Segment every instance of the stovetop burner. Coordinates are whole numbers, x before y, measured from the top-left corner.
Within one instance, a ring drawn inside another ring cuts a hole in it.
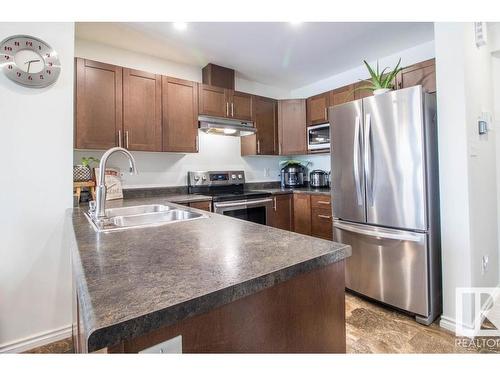
[[[269,197],[271,193],[254,190],[248,190],[244,188],[245,178],[244,171],[205,171],[203,172],[188,172],[188,190],[190,194],[199,194],[212,196],[213,201],[229,201],[236,200],[255,199]]]

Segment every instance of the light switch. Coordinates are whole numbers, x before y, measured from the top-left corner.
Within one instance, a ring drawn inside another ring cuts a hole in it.
[[[488,123],[486,121],[482,120],[478,120],[478,131],[480,135],[487,134],[488,130]]]

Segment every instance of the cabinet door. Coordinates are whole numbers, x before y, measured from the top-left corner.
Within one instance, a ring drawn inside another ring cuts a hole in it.
[[[373,96],[373,91],[372,91],[368,89],[363,89],[363,87],[370,86],[369,82],[362,81],[355,84],[354,85],[354,99],[356,100],[361,99],[367,97]]]
[[[127,149],[138,151],[162,151],[161,116],[161,76],[150,73],[124,68],[123,73],[123,99],[124,103],[123,114],[124,144]]]
[[[282,195],[275,195],[273,198],[273,209],[269,215],[270,221],[269,225],[273,227],[285,230],[291,231],[293,223],[293,194],[284,194]]]
[[[354,85],[352,84],[353,85],[349,85],[338,88],[330,92],[330,106],[333,106],[345,103],[354,100]]]
[[[307,99],[307,125],[311,125],[320,124],[328,122],[328,110],[330,98],[330,92],[325,93],[314,96]]]
[[[278,101],[270,98],[254,96],[253,101],[255,125],[257,129],[257,134],[241,137],[241,152],[242,156],[251,155],[274,155],[278,154],[277,148],[278,140]]]
[[[227,100],[226,94],[226,90],[218,87],[201,84],[199,86],[199,113],[205,115],[221,117],[225,117],[229,116],[229,104]]]
[[[303,99],[295,99],[291,100],[279,100],[278,105],[279,155],[303,155],[307,154],[306,137],[306,101]]]
[[[397,88],[405,88],[417,85],[422,85],[425,91],[432,93],[436,92],[436,82],[435,63],[435,59],[431,59],[426,61],[415,64],[411,66],[407,67],[400,72],[397,78]]]
[[[293,217],[294,227],[294,231],[302,234],[311,235],[311,205],[310,194],[298,193],[293,195],[293,208],[294,212]]]
[[[76,58],[76,110],[75,133],[75,149],[95,149],[104,150],[119,145],[122,127],[122,68],[85,59]]]
[[[163,128],[163,151],[176,152],[198,152],[198,87],[198,83],[164,76],[162,79],[162,102],[163,118],[162,122]]]
[[[227,90],[227,94],[230,99],[228,100],[230,103],[230,117],[237,119],[251,121],[253,117],[253,104],[252,95],[245,93],[231,90]]]

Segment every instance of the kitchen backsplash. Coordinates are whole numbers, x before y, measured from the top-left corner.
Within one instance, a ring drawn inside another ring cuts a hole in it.
[[[279,162],[288,158],[280,156],[258,156],[240,157],[240,138],[211,135],[199,132],[200,152],[195,154],[141,152],[132,152],[137,161],[138,175],[130,175],[126,172],[128,168],[128,161],[119,155],[114,156],[108,161],[109,166],[120,168],[123,172],[123,188],[178,186],[187,185],[187,172],[191,170],[228,170],[232,169],[245,171],[247,182],[279,181]],[[291,156],[294,160],[312,161],[309,170],[318,169],[330,170],[330,155]],[[103,155],[103,151],[74,150],[74,164],[80,164],[82,156],[92,156],[99,158]]]

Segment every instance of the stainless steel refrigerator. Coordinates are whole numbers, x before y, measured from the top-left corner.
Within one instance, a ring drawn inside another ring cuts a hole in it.
[[[331,143],[333,222],[334,241],[352,245],[352,256],[346,260],[346,285],[348,289],[415,315],[417,321],[429,325],[441,312],[441,281],[437,136],[436,109],[435,95],[424,93],[421,86],[416,86],[329,107]]]

